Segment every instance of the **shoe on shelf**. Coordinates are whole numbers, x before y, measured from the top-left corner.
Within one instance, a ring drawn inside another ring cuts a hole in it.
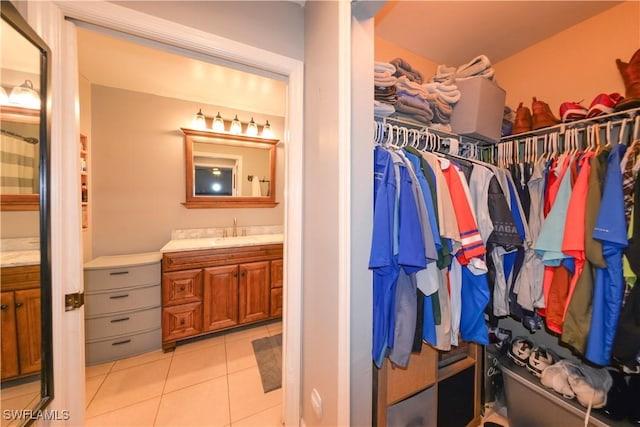
[[[629,62],[626,63],[619,59],[616,60],[617,67],[623,79],[625,90],[625,97],[618,102],[615,107],[615,111],[620,111],[640,107],[640,48],[633,55]]]
[[[640,425],[640,405],[637,403],[640,402],[640,375],[631,375],[629,378],[629,399],[631,403],[629,407],[628,419],[634,425]]]
[[[548,104],[542,101],[538,101],[535,96],[533,97],[532,108],[532,130],[536,130],[548,127],[553,126],[560,123],[560,120],[555,117],[552,112]]]
[[[521,102],[518,107],[516,111],[515,118],[511,134],[514,135],[522,133],[532,131],[532,117],[530,109],[527,107]]]
[[[530,373],[539,378],[540,378],[542,373],[548,366],[553,365],[557,361],[557,357],[554,356],[553,353],[548,350],[544,347],[540,346],[541,347],[536,347],[532,350],[528,359],[526,368]]]
[[[516,337],[511,341],[511,346],[508,350],[508,357],[517,365],[523,367],[527,365],[529,358],[534,347],[533,343],[527,339],[523,337]]]
[[[588,112],[587,108],[576,102],[565,102],[560,105],[559,110],[561,121],[565,123],[567,122],[584,119],[587,117]]]
[[[612,113],[615,107],[622,98],[622,96],[618,93],[610,93],[612,94],[601,93],[595,97],[590,106],[587,114],[587,118],[590,118]]]

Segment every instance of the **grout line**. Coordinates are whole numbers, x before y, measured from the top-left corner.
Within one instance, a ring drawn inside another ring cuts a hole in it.
[[[155,396],[136,402],[120,407],[109,410],[108,411],[97,414],[90,417],[85,416],[85,420],[102,416],[114,412],[131,407],[132,406],[137,405],[157,398],[160,396]]]
[[[282,402],[279,403],[275,405],[271,406],[270,406],[264,409],[250,415],[244,417],[237,420],[235,420],[235,423],[241,422],[241,421],[259,414],[270,410],[276,407],[281,406],[282,406]],[[230,427],[233,427],[233,424],[230,424]]]
[[[226,372],[227,388],[228,410],[228,417],[229,427],[232,427],[231,403],[230,386],[229,375],[229,369],[228,364],[229,360],[227,348],[227,345],[226,338],[224,342],[225,348],[225,366]]]
[[[160,398],[156,411],[153,423],[154,427],[156,425],[160,407],[164,398],[165,393],[164,392],[169,375],[170,374],[173,361],[175,354],[175,348],[171,353],[170,361],[165,378],[160,396]]]

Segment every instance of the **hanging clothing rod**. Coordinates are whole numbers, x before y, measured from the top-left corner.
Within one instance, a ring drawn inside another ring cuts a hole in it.
[[[390,116],[384,117],[374,116],[374,120],[377,122],[393,124],[399,125],[410,129],[423,130],[428,132],[437,134],[442,137],[447,138],[455,138],[463,142],[479,145],[486,145],[491,143],[470,137],[457,134],[453,132],[442,129],[435,128],[422,123],[403,118]]]
[[[30,137],[26,137],[14,132],[3,129],[0,129],[0,133],[10,136],[28,143],[31,144],[38,144],[39,140],[36,138]]]

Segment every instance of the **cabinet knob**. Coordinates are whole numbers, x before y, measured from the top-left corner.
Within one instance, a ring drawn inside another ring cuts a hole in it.
[[[184,325],[185,324],[185,320],[183,319],[180,320],[180,325]]]
[[[0,310],[4,310],[8,308],[8,305],[7,304],[3,304],[1,305],[0,306]]]
[[[16,307],[18,308],[24,306],[22,305],[24,304],[19,302],[15,304],[15,308]]]
[[[242,271],[241,276],[244,277],[246,276],[246,271]]]
[[[185,286],[183,285],[181,285],[179,289],[181,291],[185,291]]]

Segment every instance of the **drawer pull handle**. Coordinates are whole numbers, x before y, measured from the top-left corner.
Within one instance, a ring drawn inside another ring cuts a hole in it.
[[[0,309],[3,310],[7,309],[8,307],[8,305],[6,304],[2,304],[1,306],[0,304]]]
[[[127,339],[127,340],[120,341],[112,343],[112,346],[121,345],[126,344],[131,342],[131,339]]]
[[[130,318],[128,317],[123,317],[125,318],[114,319],[109,322],[114,323],[126,321],[130,320]]]
[[[108,273],[113,276],[118,275],[122,275],[127,274],[130,272],[128,271],[116,271],[118,272],[114,272]]]
[[[119,299],[126,298],[130,295],[126,294],[122,294],[124,295],[120,295],[110,296],[110,299]]]
[[[22,305],[24,304],[19,302],[15,304],[15,308],[16,307],[18,308],[24,306]]]

